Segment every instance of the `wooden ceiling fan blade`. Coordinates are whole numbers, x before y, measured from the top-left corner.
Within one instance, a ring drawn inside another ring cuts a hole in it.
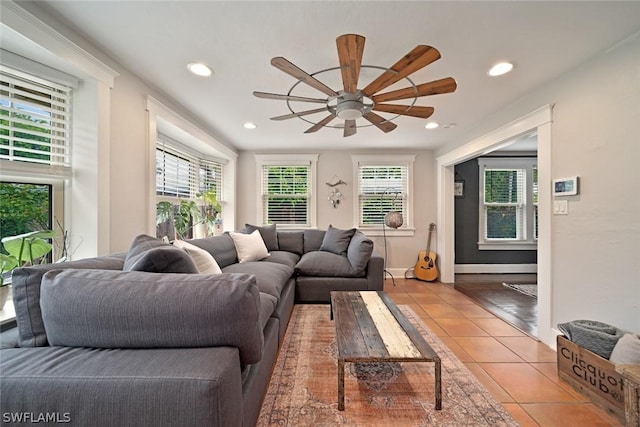
[[[354,135],[357,131],[356,122],[355,120],[346,120],[344,124],[344,131],[343,136],[346,137]]]
[[[317,131],[328,124],[328,123],[332,121],[336,116],[332,114],[330,114],[330,115],[326,117],[321,121],[317,123],[313,126],[305,131],[304,133],[312,133]]]
[[[256,91],[253,92],[255,97],[267,99],[282,100],[296,101],[303,102],[320,103],[324,104],[328,103],[326,99],[312,98],[279,94],[275,94]]]
[[[357,89],[357,84],[359,76],[364,49],[365,37],[355,34],[345,34],[336,39],[339,61],[341,69],[344,91],[351,93],[355,93]]]
[[[393,65],[390,69],[386,71],[367,86],[362,91],[365,95],[370,96],[389,86],[437,60],[441,57],[439,51],[431,46],[423,45],[419,45]]]
[[[362,116],[375,126],[384,132],[387,133],[395,129],[397,125],[372,112],[369,112]]]
[[[274,117],[272,117],[271,120],[284,120],[303,116],[316,113],[322,112],[326,112],[328,108],[318,108],[320,109],[308,110],[285,115]]]
[[[430,95],[450,93],[455,91],[457,87],[456,81],[453,78],[449,77],[443,79],[418,85],[415,87],[409,87],[393,91],[378,95],[374,95],[372,98],[375,103],[387,101],[392,101],[410,98],[426,96]]]
[[[379,111],[407,116],[411,116],[421,118],[427,118],[431,116],[434,112],[434,107],[412,106],[405,105],[387,104],[376,104],[373,110],[375,111]]]
[[[329,96],[336,96],[339,94],[318,80],[289,61],[282,57],[273,57],[270,63],[275,67],[297,79]]]

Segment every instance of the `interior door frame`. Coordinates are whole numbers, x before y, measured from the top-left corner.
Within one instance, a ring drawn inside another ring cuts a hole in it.
[[[437,219],[438,223],[437,246],[440,253],[440,280],[445,283],[454,283],[455,273],[454,166],[470,159],[487,154],[508,144],[508,140],[535,129],[538,136],[538,182],[541,183],[538,188],[538,239],[537,262],[538,294],[538,338],[551,347],[555,347],[555,335],[552,329],[551,292],[551,264],[552,256],[551,233],[551,147],[552,105],[546,105],[530,113],[500,127],[492,132],[441,155],[436,158],[437,187]]]

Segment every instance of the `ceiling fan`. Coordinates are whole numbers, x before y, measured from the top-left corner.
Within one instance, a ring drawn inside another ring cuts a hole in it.
[[[270,61],[273,66],[297,79],[297,83],[293,85],[287,94],[276,94],[256,91],[252,92],[256,97],[286,101],[291,114],[274,117],[271,120],[284,120],[324,112],[330,113],[318,122],[307,121],[314,124],[305,133],[316,132],[336,118],[344,120],[344,137],[353,135],[357,132],[356,119],[363,118],[387,134],[398,126],[390,121],[399,116],[409,116],[426,119],[433,114],[435,108],[415,105],[418,97],[455,92],[457,85],[456,81],[450,77],[417,85],[407,76],[436,61],[441,57],[439,51],[431,46],[419,45],[403,57],[390,68],[365,65],[361,64],[364,50],[365,37],[355,34],[346,34],[338,37],[336,41],[340,66],[323,70],[310,74],[304,71],[283,57],[275,57]],[[343,89],[335,91],[317,79],[315,75],[339,68],[342,77]],[[361,68],[381,69],[385,71],[362,89],[357,89]],[[323,93],[327,97],[315,98],[293,95],[292,91],[299,83],[303,83]],[[289,102],[303,102],[325,104],[322,108],[295,112]],[[407,87],[383,93],[381,91],[404,78],[411,84]],[[407,99],[414,98],[410,105],[390,104],[385,102]],[[392,119],[385,119],[373,111],[396,114]]]

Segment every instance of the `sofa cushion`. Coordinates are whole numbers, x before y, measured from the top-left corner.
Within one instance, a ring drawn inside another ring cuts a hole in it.
[[[347,257],[353,269],[357,274],[364,273],[374,248],[372,240],[358,230],[351,239],[347,251]]]
[[[12,277],[13,298],[19,335],[19,343],[21,347],[36,347],[48,345],[46,333],[41,313],[40,298],[42,276],[48,271],[55,269],[89,269],[122,270],[124,262],[124,254],[118,255],[84,259],[52,264],[42,264],[13,270]]]
[[[332,277],[361,277],[365,275],[364,271],[356,271],[352,266],[347,257],[324,251],[315,251],[304,254],[296,265],[295,270],[298,275],[305,276]]]
[[[205,250],[211,254],[222,269],[227,266],[238,262],[237,255],[234,243],[227,231],[223,235],[196,239],[190,239],[189,242],[190,243]]]
[[[264,329],[270,317],[272,317],[278,302],[277,298],[264,292],[260,292],[260,311],[259,316],[261,328]]]
[[[37,423],[12,423],[9,425],[63,425],[99,427],[114,426],[213,426],[238,427],[242,426],[242,387],[237,349],[232,347],[157,349],[96,349],[61,347],[22,348],[3,351],[0,366],[2,374],[2,390],[0,404],[3,413],[57,414],[62,423],[49,422]],[[65,412],[72,422],[65,423]]]
[[[315,251],[319,250],[323,240],[326,231],[322,230],[315,230],[312,229],[303,231],[304,241],[303,245],[304,249],[304,253]]]
[[[279,250],[279,245],[276,230],[276,225],[274,224],[262,226],[257,226],[249,224],[245,224],[245,228],[248,234],[258,230],[263,240],[268,251],[272,251]]]
[[[192,259],[196,266],[199,274],[220,274],[221,270],[215,259],[213,257],[209,252],[183,240],[175,240],[172,245],[185,251]]]
[[[277,233],[279,249],[283,251],[287,251],[301,256],[304,252],[304,233],[301,231],[278,231]]]
[[[229,233],[234,243],[236,250],[239,264],[263,259],[270,255],[258,230],[254,230],[252,233],[248,234],[232,232]]]
[[[263,292],[273,296],[279,301],[284,287],[288,280],[293,274],[293,268],[283,264],[261,261],[252,261],[252,262],[233,264],[228,266],[223,269],[223,273],[242,273],[255,275],[256,279],[256,283],[260,292]]]
[[[285,251],[272,251],[269,257],[263,260],[266,262],[278,263],[286,265],[293,268],[299,260],[300,256],[294,253],[289,252]]]
[[[53,270],[43,276],[41,302],[43,319],[49,343],[58,346],[108,348],[133,348],[233,346],[239,349],[241,363],[255,363],[261,359],[263,336],[259,320],[260,306],[259,292],[254,277],[246,274],[224,274],[212,275],[108,271],[100,270]]]
[[[154,237],[146,235],[139,235],[134,240],[128,252],[124,262],[123,270],[128,271],[143,271],[155,273],[198,273],[198,269],[189,255],[183,250]]]
[[[322,243],[319,249],[321,251],[325,251],[334,253],[338,255],[346,255],[347,249],[352,238],[356,231],[355,228],[344,230],[336,228],[330,225],[324,236]]]

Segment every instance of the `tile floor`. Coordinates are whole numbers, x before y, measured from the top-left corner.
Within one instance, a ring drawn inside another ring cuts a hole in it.
[[[440,338],[503,405],[522,426],[567,427],[624,426],[620,422],[597,407],[585,396],[575,391],[568,385],[560,382],[557,375],[555,351],[525,334],[487,311],[463,294],[446,285],[437,282],[429,283],[414,280],[396,279],[396,286],[389,280],[385,280],[385,290],[397,304],[409,305],[435,334]]]

